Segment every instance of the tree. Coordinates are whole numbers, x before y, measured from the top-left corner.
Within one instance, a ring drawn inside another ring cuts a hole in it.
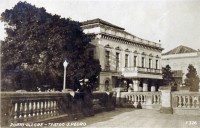
[[[198,91],[199,87],[200,79],[198,75],[197,76],[197,72],[193,65],[189,64],[191,65],[189,65],[187,71],[188,69],[188,73],[186,74],[185,85],[190,87],[190,91]]]
[[[165,66],[167,67],[162,68],[163,84],[166,85],[168,85],[172,82],[174,82],[173,73],[171,70],[171,67],[168,65]]]
[[[90,59],[87,55],[87,48],[89,45],[90,39],[83,32],[80,26],[81,24],[68,18],[66,19],[61,17],[57,15],[48,14],[44,8],[38,8],[26,2],[18,2],[13,8],[9,10],[5,10],[1,15],[1,21],[5,23],[7,27],[5,28],[7,36],[3,42],[2,40],[2,73],[5,73],[9,71],[13,72],[15,71],[19,72],[16,75],[18,79],[16,80],[18,85],[24,83],[26,89],[30,90],[42,85],[51,85],[56,88],[62,89],[63,79],[63,64],[64,60],[67,60],[69,64],[67,68],[67,87],[73,88],[75,81],[85,78],[92,79],[99,75],[100,69],[99,60]],[[90,81],[93,83],[96,81]]]

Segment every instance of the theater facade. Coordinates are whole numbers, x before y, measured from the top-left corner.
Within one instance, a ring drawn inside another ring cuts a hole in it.
[[[143,91],[154,91],[158,90],[159,84],[162,77],[161,64],[161,55],[162,49],[161,44],[149,41],[138,37],[125,31],[125,29],[100,19],[93,19],[95,20],[90,20],[82,22],[82,28],[85,33],[91,38],[91,42],[92,47],[88,49],[88,53],[100,61],[101,68],[102,70],[99,76],[99,86],[97,90],[104,91],[110,91],[114,88],[119,87],[126,89],[124,90]]]

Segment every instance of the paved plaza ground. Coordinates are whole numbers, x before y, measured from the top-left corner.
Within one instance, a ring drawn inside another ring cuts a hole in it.
[[[185,116],[169,114],[165,114],[161,113],[157,110],[140,109],[126,108],[119,108],[114,111],[99,113],[94,116],[95,117],[90,117],[82,119],[79,119],[78,122],[85,122],[87,123],[86,127],[89,128],[200,128],[200,115],[198,116],[193,116],[189,115]]]

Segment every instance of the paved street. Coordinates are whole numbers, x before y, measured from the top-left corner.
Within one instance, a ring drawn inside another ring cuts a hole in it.
[[[154,110],[141,109],[121,108],[122,109],[117,109],[114,111],[109,112],[105,112],[97,114],[93,117],[91,117],[79,120],[78,121],[87,123],[87,128],[196,128],[200,127],[200,116],[184,116],[168,114],[163,114],[158,111]]]

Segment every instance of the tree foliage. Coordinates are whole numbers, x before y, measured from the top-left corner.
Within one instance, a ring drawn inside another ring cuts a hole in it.
[[[188,73],[186,74],[185,85],[190,87],[190,91],[198,91],[199,87],[200,79],[198,75],[197,76],[197,72],[193,65],[190,64],[188,67]]]
[[[173,73],[171,70],[171,67],[168,65],[165,66],[167,67],[162,68],[163,84],[166,85],[168,85],[172,82],[174,82]]]
[[[89,45],[90,39],[83,33],[79,22],[73,21],[70,19],[61,18],[60,16],[51,14],[46,12],[45,8],[38,8],[28,3],[24,2],[19,2],[13,8],[9,10],[5,10],[1,15],[1,21],[5,22],[6,26],[5,31],[6,29],[7,36],[3,42],[2,40],[2,72],[6,73],[14,71],[17,72],[14,79],[15,79],[17,85],[24,84],[25,89],[33,89],[39,86],[47,84],[49,85],[53,85],[57,88],[61,87],[63,83],[63,64],[64,60],[67,60],[69,64],[67,68],[67,86],[74,85],[75,81],[85,78],[92,79],[91,83],[93,83],[97,80],[93,78],[99,75],[100,69],[99,61],[92,59],[87,56],[87,48]]]

